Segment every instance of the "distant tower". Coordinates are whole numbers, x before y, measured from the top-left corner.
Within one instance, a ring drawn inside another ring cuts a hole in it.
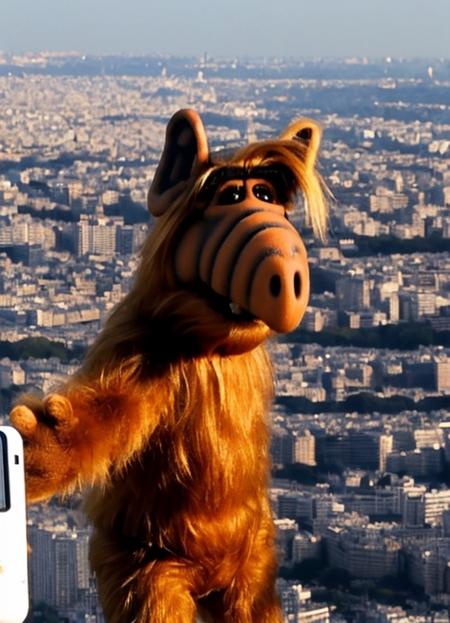
[[[435,361],[435,378],[436,390],[439,392],[448,392],[450,388],[450,360]]]
[[[44,602],[52,605],[55,601],[55,587],[54,554],[52,536],[51,532],[33,525],[28,528],[28,539],[32,550],[32,554],[30,558],[30,589],[32,598],[35,603]]]
[[[358,276],[354,276],[350,277],[344,277],[337,280],[336,285],[336,294],[339,310],[348,311],[358,311],[370,308],[370,284],[368,280]]]
[[[382,473],[386,471],[386,463],[387,455],[393,451],[393,435],[389,434],[384,434],[380,436],[379,443],[379,469]]]
[[[443,518],[444,536],[446,536],[446,537],[450,536],[450,510],[445,510],[443,513],[442,520]]]
[[[395,177],[395,190],[398,194],[399,193],[403,192],[404,188],[404,180],[401,174],[399,172]]]
[[[307,465],[314,466],[316,465],[315,448],[315,438],[309,430],[305,430],[304,434],[295,438],[294,451],[294,456],[295,462],[300,463]]]
[[[89,248],[90,232],[91,227],[87,217],[85,215],[75,226],[74,238],[75,248],[77,256],[81,256],[89,252]]]
[[[400,301],[399,296],[397,292],[393,292],[389,298],[389,320],[394,323],[398,322],[400,318]]]
[[[200,69],[197,73],[196,80],[196,82],[202,82],[202,83],[206,82],[204,77],[204,73],[203,70]]]
[[[88,530],[81,530],[77,532],[76,547],[77,577],[77,583],[78,589],[82,589],[86,590],[90,588],[89,556],[89,534]]]
[[[247,119],[246,137],[245,137],[247,142],[250,143],[257,141],[257,138],[255,125],[253,117],[249,117],[248,121]]]
[[[76,555],[77,541],[77,537],[76,533],[66,533],[68,534],[53,535],[55,564],[55,605],[59,608],[69,608],[77,601],[77,560]]]
[[[292,464],[294,456],[294,446],[295,440],[290,431],[280,427],[275,427],[272,434],[271,453],[273,463],[279,465],[288,464]]]
[[[90,226],[89,252],[100,255],[112,255],[116,252],[117,234],[118,225],[112,223],[108,223],[105,219],[99,219]]]

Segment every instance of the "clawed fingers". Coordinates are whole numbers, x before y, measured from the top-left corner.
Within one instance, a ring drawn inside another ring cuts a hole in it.
[[[62,434],[70,432],[78,422],[78,419],[74,416],[72,407],[68,399],[61,395],[57,394],[51,394],[42,401],[27,397],[24,397],[25,404],[18,405],[14,407],[10,415],[11,423],[25,439],[29,439],[36,434],[38,425],[42,425],[49,430],[53,430],[57,434]]]
[[[72,430],[78,420],[74,415],[71,403],[64,395],[52,394],[43,399],[32,396],[21,396],[22,403],[14,407],[10,414],[11,423],[23,437],[25,449],[26,487],[27,499],[29,503],[35,503],[47,499],[67,486],[68,481],[76,476],[76,471],[70,462],[70,453]]]
[[[33,435],[37,427],[38,421],[35,415],[31,409],[24,405],[18,405],[11,410],[10,419],[12,424],[25,439]]]

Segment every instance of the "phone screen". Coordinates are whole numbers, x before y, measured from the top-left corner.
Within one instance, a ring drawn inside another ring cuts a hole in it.
[[[26,522],[25,489],[23,451],[22,439],[16,430],[7,426],[0,426],[0,623],[21,623],[26,619],[29,603],[27,569]]]
[[[7,441],[6,437],[4,433],[0,432],[0,512],[6,511],[10,508],[9,489],[8,475],[7,446]]]

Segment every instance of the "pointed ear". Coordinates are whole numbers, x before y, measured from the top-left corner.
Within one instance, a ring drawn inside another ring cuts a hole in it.
[[[280,136],[281,140],[292,140],[300,142],[306,146],[305,161],[306,168],[313,168],[316,160],[322,134],[320,126],[314,121],[306,118],[302,118],[295,121],[284,130]]]
[[[197,169],[208,162],[209,152],[206,134],[203,124],[199,116],[194,110],[184,109],[179,111],[171,118],[167,127],[164,149],[152,183],[149,190],[147,202],[150,212],[155,216],[161,216],[171,204],[187,187],[192,177],[196,173]]]

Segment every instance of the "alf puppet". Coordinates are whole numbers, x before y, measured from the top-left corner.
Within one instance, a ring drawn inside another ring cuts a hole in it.
[[[107,623],[192,623],[199,611],[206,620],[230,623],[281,623],[282,616],[275,590],[276,562],[273,524],[267,491],[269,471],[268,418],[273,385],[270,365],[263,343],[274,332],[287,332],[299,325],[309,297],[309,276],[305,246],[289,218],[298,190],[303,196],[307,220],[318,235],[324,234],[327,214],[315,163],[320,137],[319,127],[311,120],[297,120],[277,139],[251,144],[228,156],[210,154],[203,124],[194,110],[181,110],[169,121],[163,153],[148,195],[149,210],[158,219],[142,250],[142,259],[132,290],[114,310],[78,372],[63,387],[41,399],[25,395],[11,413],[12,422],[25,439],[28,499],[33,503],[81,487],[88,488],[86,511],[93,525],[90,560],[97,577],[100,597]]]

